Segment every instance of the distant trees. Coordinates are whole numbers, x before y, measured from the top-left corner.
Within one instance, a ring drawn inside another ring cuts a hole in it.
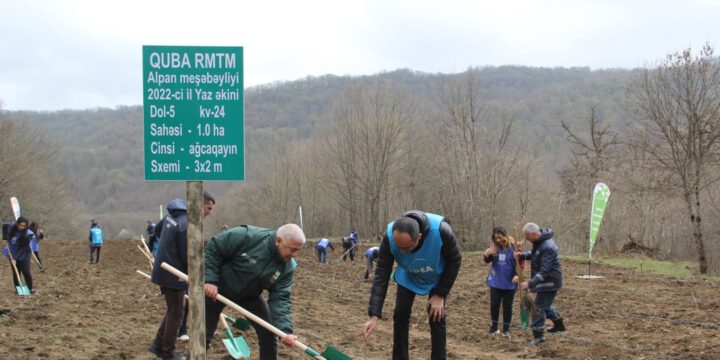
[[[78,223],[78,207],[63,174],[57,171],[56,160],[57,146],[45,135],[37,129],[22,121],[15,121],[5,118],[0,112],[0,132],[2,139],[0,147],[0,217],[4,222],[13,218],[9,202],[9,197],[16,196],[20,202],[22,214],[39,223],[50,237],[63,238],[77,236],[80,232],[73,225]]]
[[[509,196],[507,192],[516,182],[521,174],[526,170],[521,162],[520,148],[509,147],[509,140],[513,133],[513,118],[505,114],[500,114],[483,95],[479,78],[475,72],[469,70],[446,85],[439,96],[436,120],[438,131],[430,151],[433,162],[429,165],[433,170],[428,181],[443,195],[440,200],[444,213],[452,219],[454,232],[464,241],[476,242],[478,232],[484,229],[487,234],[493,226],[500,225],[501,219],[508,219]]]
[[[713,170],[717,167],[720,154],[719,142],[720,134],[720,69],[712,47],[706,44],[695,57],[690,49],[668,55],[656,68],[646,68],[629,82],[628,97],[634,107],[640,130],[647,134],[647,142],[640,143],[642,150],[649,155],[647,165],[667,175],[673,189],[678,190],[685,202],[688,218],[692,226],[692,232],[700,273],[707,274],[708,268],[702,213],[703,194],[709,185],[716,183],[718,179]]]
[[[352,226],[361,227],[369,237],[381,234],[388,217],[388,199],[391,195],[392,185],[409,180],[404,172],[406,167],[402,160],[408,138],[408,126],[413,115],[412,103],[397,89],[382,83],[378,83],[369,87],[351,87],[334,102],[331,118],[330,131],[324,140],[323,158],[328,160],[328,178],[336,191],[337,199],[347,215],[347,223]]]

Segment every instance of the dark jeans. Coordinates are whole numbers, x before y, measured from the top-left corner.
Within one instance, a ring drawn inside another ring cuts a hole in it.
[[[538,314],[534,317],[533,317],[531,326],[533,330],[537,330],[544,331],[544,325],[547,317],[552,320],[556,320],[559,316],[559,315],[552,306],[554,299],[557,294],[557,291],[549,291],[547,292],[539,292],[536,294],[535,303],[538,308]]]
[[[189,307],[187,302],[186,301],[184,308],[184,314],[180,329],[179,330],[179,336],[182,335],[186,335],[188,334],[187,327],[187,320],[189,312]]]
[[[185,291],[181,289],[173,289],[165,287],[160,287],[164,296],[167,308],[165,315],[156,334],[155,343],[161,346],[163,353],[168,354],[172,354],[175,349],[175,345],[179,330],[182,321],[185,302]]]
[[[515,289],[509,290],[499,289],[490,287],[490,310],[492,323],[491,328],[494,330],[498,329],[499,314],[500,306],[502,303],[503,311],[503,324],[502,331],[505,332],[509,331],[512,318],[512,307],[515,293]]]
[[[260,360],[277,360],[278,346],[277,336],[260,325],[250,322],[254,328],[258,338]],[[206,297],[205,310],[206,308],[206,343],[208,347],[211,342],[219,320],[219,317],[224,307],[224,304]],[[230,300],[262,319],[270,323],[271,317],[268,305],[262,296],[246,299],[232,299]]]
[[[16,260],[16,266],[18,271],[24,279],[27,286],[29,290],[33,290],[33,283],[32,276],[30,270],[31,266],[30,265],[30,261],[29,257],[24,260]],[[20,286],[19,280],[16,276],[15,271],[12,271],[13,282],[15,286]]]
[[[318,260],[321,263],[327,263],[327,249],[325,248],[316,248]]]
[[[343,257],[343,261],[345,261],[349,254],[350,261],[354,261],[355,255],[358,246],[352,247],[353,245],[352,243],[350,244],[343,244],[343,253],[344,253]],[[348,250],[350,250],[349,253],[345,254]]]
[[[415,293],[398,284],[397,289],[396,303],[394,313],[393,346],[393,360],[409,360],[408,348],[409,323],[413,302],[416,295]],[[429,320],[431,336],[431,360],[442,360],[446,359],[446,325],[445,318],[436,322]]]
[[[96,246],[92,245],[90,245],[90,257],[89,262],[92,263],[97,263],[99,262],[101,246],[97,245]],[[93,252],[97,253],[96,254],[95,261],[93,261]]]
[[[366,257],[366,269],[364,277],[365,281],[369,279],[369,276],[372,272],[375,260],[371,260],[371,258],[370,257]]]

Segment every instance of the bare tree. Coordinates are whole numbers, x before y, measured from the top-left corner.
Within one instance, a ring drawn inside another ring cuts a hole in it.
[[[692,227],[694,243],[696,249],[700,273],[707,274],[708,266],[701,217],[701,194],[706,187],[718,179],[710,176],[709,168],[717,165],[718,155],[718,138],[720,138],[720,68],[713,56],[714,50],[710,45],[705,45],[698,56],[694,57],[689,49],[679,53],[671,54],[654,69],[645,69],[638,75],[632,79],[628,88],[628,97],[634,106],[642,130],[647,132],[649,141],[645,150],[651,155],[651,166],[672,175],[672,184],[679,190],[685,202]]]
[[[351,88],[334,103],[332,115],[332,128],[326,138],[325,157],[329,159],[332,185],[334,184],[339,200],[346,210],[349,224],[360,227],[360,232],[372,236],[382,233],[388,205],[386,198],[392,179],[396,179],[403,170],[401,159],[407,139],[407,126],[413,113],[412,105],[398,90],[383,84],[377,84],[367,89],[357,86]]]

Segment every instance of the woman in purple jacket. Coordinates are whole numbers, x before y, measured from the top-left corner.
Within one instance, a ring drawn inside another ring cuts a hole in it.
[[[513,278],[516,274],[514,257],[515,247],[515,240],[507,234],[506,230],[503,227],[499,226],[493,229],[492,236],[492,245],[484,252],[484,262],[492,264],[486,282],[490,289],[490,311],[492,323],[488,333],[494,335],[501,334],[498,328],[499,310],[502,303],[503,310],[503,322],[502,333],[504,337],[510,337],[510,325],[512,317],[512,308],[515,292],[517,286],[513,282]]]

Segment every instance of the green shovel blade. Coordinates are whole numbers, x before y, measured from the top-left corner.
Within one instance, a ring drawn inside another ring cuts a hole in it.
[[[333,347],[332,346],[328,346],[324,352],[321,355],[328,360],[352,360],[352,358]]]
[[[527,329],[529,324],[529,320],[528,313],[526,308],[521,306],[520,315],[520,327],[523,329]]]
[[[251,325],[249,321],[246,318],[242,317],[233,318],[229,316],[225,316],[226,321],[230,322],[234,327],[242,331],[245,331],[250,329]]]
[[[30,291],[28,287],[24,285],[20,286],[16,286],[16,288],[18,295],[31,295]]]
[[[246,342],[242,336],[238,337],[233,337],[231,332],[228,328],[225,332],[231,334],[225,339],[222,340],[231,356],[235,359],[246,358],[250,356],[250,351],[249,347]]]

